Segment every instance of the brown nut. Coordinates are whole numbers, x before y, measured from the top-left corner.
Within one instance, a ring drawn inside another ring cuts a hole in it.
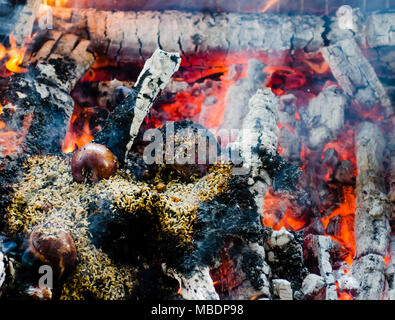
[[[89,143],[76,151],[73,156],[71,162],[71,166],[73,178],[78,182],[83,182],[87,177],[90,172],[89,181],[96,182],[103,178],[108,178],[113,175],[116,171],[117,167],[117,159],[115,155],[108,149],[103,145],[93,143]]]
[[[72,238],[68,232],[61,230],[48,234],[44,228],[39,226],[34,228],[29,237],[28,242],[28,247],[33,256],[40,260],[43,263],[51,266],[55,274],[60,278],[74,270],[77,262],[77,256],[75,244]]]

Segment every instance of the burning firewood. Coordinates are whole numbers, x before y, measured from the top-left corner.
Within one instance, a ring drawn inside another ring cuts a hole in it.
[[[94,142],[105,145],[117,156],[120,161],[124,161],[128,154],[139,131],[141,125],[145,117],[148,113],[159,92],[165,87],[174,73],[178,70],[181,60],[178,54],[174,53],[168,53],[158,49],[146,63],[134,87],[135,90],[128,95],[120,105],[116,107],[103,129],[95,137]]]
[[[0,136],[1,146],[1,158],[3,162],[6,156],[13,155],[29,155],[48,153],[56,154],[61,152],[61,142],[64,138],[70,121],[74,106],[73,101],[69,94],[73,87],[81,78],[94,62],[94,55],[87,50],[89,41],[78,39],[76,35],[65,34],[57,39],[48,41],[37,54],[36,58],[40,57],[29,73],[21,74],[14,74],[9,81],[8,88],[2,92],[2,103],[4,107],[0,119],[5,124],[5,128]],[[9,136],[14,134],[15,138],[10,140]]]
[[[76,10],[63,8],[59,9],[54,8],[54,26],[58,31],[68,32],[70,27],[83,36],[88,33],[95,49],[98,53],[111,56],[121,62],[141,62],[151,55],[157,47],[172,51],[180,51],[184,55],[209,52],[211,50],[221,50],[225,51],[254,49],[274,51],[289,50],[290,48],[314,51],[324,44],[321,35],[324,31],[324,20],[316,16],[296,16],[290,17],[277,15],[225,13],[218,13],[214,16],[201,12],[188,13],[179,11],[167,11],[163,12],[151,11],[127,12],[114,12],[90,9]],[[129,32],[122,32],[123,28]]]
[[[323,56],[325,60],[329,65],[334,76],[344,91],[358,103],[364,110],[371,110],[376,104],[381,103],[387,110],[389,115],[393,114],[390,100],[383,86],[379,80],[372,66],[364,56],[355,39],[352,38],[343,40],[322,49]]]
[[[391,208],[390,203],[385,192],[383,172],[383,153],[385,146],[385,141],[382,133],[378,127],[374,124],[369,122],[359,124],[356,136],[356,147],[358,171],[357,182],[357,189],[355,227],[356,251],[356,260],[353,265],[353,275],[359,282],[359,291],[357,297],[359,299],[381,299],[385,284],[384,270],[385,266],[384,258],[387,254],[389,243],[389,236],[390,230],[389,223],[389,219],[391,215]]]
[[[34,23],[40,6],[42,2],[41,0],[28,0],[24,6],[22,11],[19,16],[18,20],[14,26],[14,29],[11,36],[15,39],[18,46],[22,46],[24,41],[30,37],[32,32]]]

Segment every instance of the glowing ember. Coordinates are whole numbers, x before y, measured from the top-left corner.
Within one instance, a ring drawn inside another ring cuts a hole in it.
[[[289,67],[283,66],[279,66],[275,67],[267,67],[263,70],[268,74],[269,83],[266,85],[271,88],[273,92],[277,95],[284,95],[287,90],[298,88],[302,86],[306,83],[306,78],[304,74],[293,69]]]
[[[353,296],[351,294],[344,292],[340,292],[339,285],[337,281],[336,282],[336,287],[339,299],[340,300],[353,300]]]
[[[355,214],[355,199],[354,188],[351,186],[344,186],[343,191],[344,201],[328,216],[322,219],[321,220],[326,229],[331,219],[336,216],[341,216],[339,232],[336,234],[331,236],[333,240],[339,242],[341,245],[341,250],[340,250],[344,260],[351,266],[355,252],[354,222]]]
[[[85,109],[82,109],[76,105],[74,109],[74,112],[70,121],[70,125],[63,143],[62,150],[65,153],[70,153],[92,141],[94,137],[92,136],[101,128],[95,128],[91,131],[90,121],[95,112],[90,112],[89,108]]]
[[[25,116],[20,132],[8,131],[0,132],[0,142],[1,154],[5,156],[9,156],[19,152],[19,148],[24,141],[27,135],[33,120],[33,114],[29,114]],[[6,129],[6,126],[2,121],[2,129]]]

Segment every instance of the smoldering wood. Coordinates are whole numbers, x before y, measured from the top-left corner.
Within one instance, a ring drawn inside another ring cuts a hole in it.
[[[273,285],[273,292],[274,296],[278,298],[280,300],[293,300],[293,293],[290,282],[286,280],[282,279],[275,279],[272,281]]]
[[[384,257],[387,253],[389,237],[389,219],[391,215],[391,206],[386,191],[383,173],[383,161],[384,151],[386,144],[383,134],[376,124],[368,122],[363,122],[357,127],[356,142],[357,167],[358,171],[356,186],[355,237],[356,239],[356,258],[372,253]]]
[[[24,5],[23,9],[20,14],[17,21],[14,26],[14,28],[11,34],[14,38],[18,46],[23,46],[24,41],[29,37],[30,37],[32,32],[34,23],[40,6],[42,2],[41,0],[27,0],[26,4]]]
[[[43,46],[44,56],[40,50],[37,55],[41,57],[30,69],[27,74],[15,74],[11,77],[7,88],[2,94],[2,100],[4,108],[0,118],[6,125],[6,131],[13,131],[17,133],[14,148],[15,153],[11,157],[17,157],[21,154],[30,155],[51,153],[56,154],[61,153],[61,142],[64,138],[72,115],[74,104],[70,94],[72,88],[92,65],[95,58],[93,54],[87,50],[90,41],[79,39],[76,35],[64,34],[56,40],[50,40]],[[3,162],[7,153],[7,148],[2,148],[1,157]]]
[[[329,140],[335,140],[338,133],[344,128],[344,113],[350,103],[350,99],[345,95],[341,89],[335,85],[333,86],[329,86],[316,97],[310,100],[309,105],[306,112],[302,113],[304,122],[310,127],[310,132],[308,146],[313,149],[320,147],[322,148]]]
[[[132,81],[120,81],[115,79],[110,81],[90,82],[86,85],[88,89],[94,91],[96,99],[97,97],[98,106],[104,108],[108,108],[116,106],[122,102],[130,92],[136,82]],[[179,81],[171,79],[168,84],[162,91],[162,95],[169,96],[174,96],[178,93],[188,90],[190,86],[187,82],[183,81]]]
[[[295,292],[295,299],[300,300],[324,300],[325,298],[325,291],[326,285],[325,281],[323,277],[312,273],[309,273],[303,281],[300,291]]]
[[[392,115],[393,113],[391,102],[383,86],[379,80],[373,68],[369,62],[364,56],[355,39],[349,38],[323,48],[321,50],[325,60],[329,65],[334,76],[344,91],[366,110],[369,110],[379,103],[386,108],[388,115]]]
[[[387,254],[389,242],[389,235],[390,231],[389,220],[391,213],[391,206],[385,191],[383,172],[383,154],[385,147],[385,140],[381,131],[375,124],[368,122],[363,122],[358,126],[356,136],[356,152],[358,171],[356,186],[355,232],[356,252],[355,261],[352,268],[352,273],[359,283],[359,290],[357,295],[357,299],[380,299],[383,293],[384,287],[384,272],[385,264],[383,259]]]
[[[230,258],[231,270],[235,282],[231,290],[230,295],[233,299],[240,300],[248,300],[255,296],[261,298],[272,299],[271,289],[272,285],[270,280],[272,275],[271,270],[266,260],[266,255],[264,247],[257,243],[251,243],[249,244],[243,241],[233,242],[234,243],[225,249]]]
[[[317,16],[298,15],[290,17],[272,14],[252,13],[218,13],[167,11],[111,12],[91,9],[77,10],[61,8],[61,10],[54,8],[54,28],[65,32],[71,28],[83,36],[91,39],[95,50],[100,54],[111,56],[121,62],[141,62],[151,55],[157,47],[170,51],[178,51],[187,56],[193,54],[204,54],[213,51],[265,50],[273,52],[294,49],[302,49],[308,51],[314,51],[321,47],[324,42],[321,35],[324,31],[325,20]]]
[[[390,256],[390,262],[385,272],[388,284],[388,291],[387,295],[389,300],[395,300],[395,236],[391,236],[390,244],[390,248],[389,252]]]
[[[370,15],[367,19],[366,37],[368,45],[371,47],[394,46],[395,44],[395,13],[392,9],[392,11],[381,13],[374,13]]]
[[[236,84],[230,87],[227,92],[225,100],[225,105],[226,107],[224,115],[224,120],[220,126],[219,130],[223,129],[227,130],[238,129],[241,127],[244,118],[248,112],[248,103],[251,97],[255,94],[257,90],[262,84],[266,76],[263,72],[265,65],[263,62],[252,58],[248,63],[247,78],[242,79]]]
[[[103,129],[94,137],[94,142],[107,146],[118,158],[122,162],[126,159],[140,128],[143,121],[161,90],[166,86],[172,76],[179,68],[181,61],[179,53],[170,53],[157,49],[154,53],[151,58],[147,60],[131,93],[125,98],[121,104],[116,107],[106,122]]]
[[[279,105],[279,100],[272,92],[269,87],[264,89],[259,89],[256,93],[249,101],[249,111],[244,120],[241,131],[233,147],[239,148],[241,157],[243,158],[245,169],[249,174],[249,189],[255,196],[255,201],[258,208],[264,208],[264,198],[268,188],[271,183],[271,179],[263,164],[258,152],[259,149],[265,149],[268,154],[274,156],[276,152],[278,140],[278,134],[279,130],[277,126]],[[263,212],[260,213],[263,219]]]
[[[313,235],[311,238],[311,248],[318,262],[318,266],[321,276],[324,280],[326,289],[325,296],[325,300],[337,300],[338,298],[332,266],[330,260],[330,252],[332,248],[332,240],[328,237],[323,236],[319,235],[320,236]]]
[[[212,279],[211,279],[208,267],[197,267],[194,271],[190,277],[188,277],[172,269],[167,268],[165,264],[162,264],[162,268],[165,273],[166,274],[176,279],[179,283],[182,297],[187,300],[219,300],[219,297],[215,290]]]

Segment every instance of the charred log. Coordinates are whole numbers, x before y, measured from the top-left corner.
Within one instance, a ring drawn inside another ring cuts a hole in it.
[[[72,88],[94,62],[94,55],[87,50],[90,41],[80,40],[75,35],[64,35],[56,40],[48,41],[41,51],[36,55],[41,57],[36,65],[32,66],[30,72],[26,74],[14,74],[11,78],[7,89],[2,93],[2,100],[4,108],[0,118],[6,125],[6,129],[9,134],[14,132],[14,139],[10,144],[10,137],[2,138],[1,159],[9,155],[16,156],[22,154],[31,155],[52,153],[57,154],[61,152],[61,142],[64,138],[72,115],[74,104],[69,94]]]
[[[389,220],[391,213],[391,208],[390,203],[385,192],[383,173],[383,154],[385,146],[385,141],[383,135],[378,127],[374,123],[364,122],[359,125],[356,137],[356,148],[358,171],[356,187],[355,239],[356,239],[356,261],[353,265],[353,275],[360,282],[359,286],[358,299],[380,299],[383,294],[385,280],[384,275],[384,270],[385,264],[383,259],[387,254],[390,233]]]
[[[364,56],[355,39],[344,39],[321,50],[325,60],[329,65],[334,76],[344,91],[366,110],[369,110],[379,103],[387,109],[388,115],[393,114],[390,100],[383,86],[379,80],[372,66]]]
[[[163,12],[151,11],[127,12],[112,12],[89,9],[85,10],[62,9],[54,11],[54,25],[56,29],[65,32],[71,28],[77,29],[76,32],[90,38],[96,51],[100,54],[108,55],[122,62],[142,62],[153,53],[157,47],[170,51],[178,51],[183,53],[186,57],[191,54],[203,54],[213,51],[234,51],[254,49],[273,51],[289,50],[290,48],[314,51],[324,44],[321,35],[324,31],[324,20],[316,16],[295,16],[291,17],[278,15],[229,13],[218,13],[212,14],[200,12],[189,13],[178,11],[167,11]]]

